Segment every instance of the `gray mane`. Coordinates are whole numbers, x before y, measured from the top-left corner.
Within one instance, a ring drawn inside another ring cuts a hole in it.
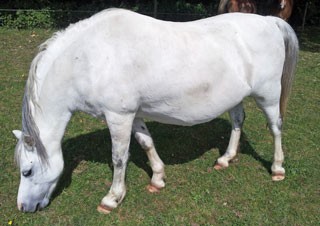
[[[22,134],[31,136],[34,142],[36,149],[38,155],[40,160],[43,164],[48,165],[48,157],[46,149],[43,144],[40,138],[40,133],[38,128],[34,120],[32,112],[31,104],[36,108],[41,109],[37,102],[38,98],[37,91],[37,83],[38,79],[37,74],[37,66],[43,55],[47,49],[49,44],[55,40],[59,33],[56,33],[53,37],[49,39],[41,45],[40,45],[38,53],[32,62],[30,67],[29,76],[26,85],[23,99],[22,110]],[[21,148],[17,148],[21,145],[18,144],[15,153],[15,159],[18,164],[21,154]]]
[[[37,153],[39,157],[41,162],[46,165],[48,164],[48,157],[46,149],[43,144],[40,138],[40,135],[39,130],[35,122],[31,111],[29,97],[28,99],[28,94],[26,91],[23,99],[22,114],[22,131],[24,135],[27,135],[31,136],[34,141]]]

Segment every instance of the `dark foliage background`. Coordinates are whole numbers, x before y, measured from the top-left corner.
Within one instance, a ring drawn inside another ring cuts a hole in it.
[[[0,3],[0,25],[9,27],[20,28],[30,28],[34,27],[51,28],[59,28],[64,27],[81,19],[86,18],[98,11],[112,7],[126,8],[161,19],[175,21],[186,21],[193,20],[215,15],[217,11],[218,5],[220,0],[155,0],[93,0],[89,1],[83,0],[2,0]],[[307,2],[308,4],[307,13],[305,19],[306,25],[320,25],[320,0],[296,0],[290,22],[293,26],[301,26],[303,19]],[[275,0],[257,0],[258,8],[258,13],[263,15],[268,14],[268,8]]]

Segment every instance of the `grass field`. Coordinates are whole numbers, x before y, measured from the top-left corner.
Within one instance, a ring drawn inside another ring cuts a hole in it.
[[[0,29],[0,132],[1,136],[0,165],[0,225],[160,225],[320,225],[320,151],[319,146],[320,118],[320,30],[308,28],[304,33],[298,33],[301,44],[300,60],[284,126],[283,139],[285,155],[286,180],[279,182],[271,182],[270,168],[273,154],[272,138],[266,127],[265,118],[250,98],[244,102],[247,116],[241,141],[241,150],[233,164],[227,170],[217,171],[212,169],[214,162],[226,149],[230,131],[230,124],[226,114],[207,124],[191,127],[180,127],[164,125],[152,122],[147,123],[152,134],[158,151],[166,166],[166,188],[158,194],[148,194],[145,187],[149,182],[150,170],[145,154],[134,140],[131,145],[131,156],[127,171],[127,195],[123,203],[109,215],[100,215],[95,208],[108,190],[112,179],[112,174],[109,132],[101,121],[80,113],[75,114],[68,126],[63,142],[64,155],[66,167],[60,183],[49,206],[42,211],[34,214],[24,214],[17,211],[16,198],[19,181],[19,173],[14,164],[13,157],[16,140],[10,131],[21,128],[21,101],[30,63],[39,44],[51,35],[52,31],[40,30],[28,31],[8,30]]]

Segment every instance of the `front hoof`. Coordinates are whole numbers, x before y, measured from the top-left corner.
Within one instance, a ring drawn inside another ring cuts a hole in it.
[[[99,204],[97,208],[97,211],[103,214],[108,214],[114,209],[112,208],[111,208],[105,205],[101,204]]]
[[[151,193],[159,193],[161,189],[162,188],[159,188],[151,184],[150,184],[145,188]]]
[[[280,181],[285,179],[285,175],[281,173],[274,173],[272,176],[272,181]]]

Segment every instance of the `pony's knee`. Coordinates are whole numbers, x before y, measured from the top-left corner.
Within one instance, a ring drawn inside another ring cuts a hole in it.
[[[128,154],[123,155],[121,156],[115,153],[113,153],[112,158],[113,166],[119,169],[121,169],[126,166],[128,159],[129,155],[128,157]]]

